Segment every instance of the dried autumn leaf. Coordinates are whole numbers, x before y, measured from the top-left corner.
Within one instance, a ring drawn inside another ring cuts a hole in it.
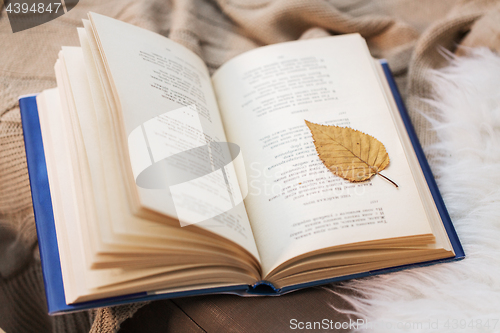
[[[378,174],[392,183],[397,187],[397,184],[384,176],[379,174],[380,171],[386,168],[389,163],[389,156],[384,146],[380,141],[369,135],[359,131],[350,128],[331,125],[321,125],[309,122],[306,119],[306,124],[310,129],[318,155],[326,167],[334,174],[352,182],[360,182],[370,179],[373,175]]]

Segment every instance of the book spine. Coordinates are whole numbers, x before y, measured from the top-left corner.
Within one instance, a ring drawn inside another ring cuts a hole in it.
[[[49,313],[56,312],[58,300],[57,294],[62,291],[57,289],[62,288],[62,279],[60,275],[61,270],[55,230],[53,211],[47,208],[52,206],[43,145],[37,108],[35,95],[20,97],[19,101],[25,146],[28,171],[30,181],[32,200],[38,238],[38,243],[44,280],[47,302]],[[59,279],[60,285],[53,282]]]

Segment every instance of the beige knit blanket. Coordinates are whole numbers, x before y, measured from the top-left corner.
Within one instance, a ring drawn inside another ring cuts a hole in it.
[[[347,0],[112,0],[106,1],[80,0],[79,4],[67,14],[41,26],[13,34],[4,9],[0,16],[0,327],[7,332],[116,332],[123,321],[133,315],[143,304],[135,304],[49,318],[47,314],[36,237],[17,97],[23,94],[38,92],[56,86],[53,68],[60,46],[78,45],[77,28],[88,11],[98,12],[158,32],[188,47],[203,58],[212,72],[235,55],[259,46],[302,38],[357,32],[366,38],[373,56],[387,59],[406,101],[414,126],[424,148],[436,140],[423,114],[432,114],[433,109],[421,100],[432,95],[426,80],[426,70],[446,65],[445,49],[455,53],[457,45],[472,46],[487,46],[500,52],[500,5],[498,1],[418,0],[353,1]],[[461,54],[468,52],[465,47],[457,52]]]

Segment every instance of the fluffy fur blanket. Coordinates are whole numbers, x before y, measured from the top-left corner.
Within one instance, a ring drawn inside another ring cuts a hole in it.
[[[432,114],[429,105],[422,102],[422,97],[428,97],[431,91],[427,81],[427,69],[440,67],[444,59],[436,50],[440,46],[453,51],[457,43],[471,47],[484,46],[500,50],[500,2],[492,0],[389,0],[138,0],[82,0],[74,9],[54,20],[26,31],[13,34],[5,9],[0,12],[0,325],[6,332],[116,332],[124,320],[131,317],[143,304],[137,303],[54,317],[47,316],[40,263],[37,254],[36,237],[17,97],[21,95],[41,91],[55,86],[53,64],[62,45],[79,45],[76,29],[89,10],[144,27],[168,37],[198,53],[213,72],[223,63],[240,53],[262,45],[300,38],[310,38],[323,35],[358,32],[367,39],[370,50],[374,56],[387,59],[404,96],[415,128],[423,145],[427,146],[437,141],[424,117],[416,113],[418,109],[425,115]],[[470,169],[468,180],[478,186],[461,183],[460,188],[481,190],[480,195],[469,193],[474,203],[487,195],[481,182],[487,183],[491,188],[495,188],[494,173],[484,173],[477,169]],[[373,303],[358,303],[361,314],[374,313],[369,318],[385,319],[379,314],[389,313],[391,307],[377,306],[378,285],[400,277],[396,274],[373,280],[374,290]],[[466,221],[461,211],[470,214],[469,201],[462,207],[445,186],[456,186],[457,176],[451,182],[441,175],[441,184],[458,228]],[[418,300],[427,298],[419,294],[428,287],[412,287],[417,300],[413,300],[410,291],[402,297],[394,293],[389,299],[399,310],[408,298],[408,314],[423,310]],[[484,242],[486,238],[476,235],[479,231],[460,230],[469,255],[462,265],[474,260],[473,248],[477,245],[465,237],[477,237]],[[226,322],[242,323],[246,316],[236,316],[231,312],[223,317],[214,316],[207,324]],[[208,302],[196,306],[197,311],[211,313],[218,311],[216,305]],[[443,265],[432,270],[451,270],[465,274],[464,268],[454,269],[454,265]],[[369,292],[371,281],[363,280],[357,290]],[[489,306],[488,299],[477,296],[479,305]],[[483,276],[486,280],[495,273],[490,267]],[[479,218],[474,220],[477,225],[490,223]],[[447,299],[444,310],[456,305]],[[404,290],[405,284],[397,281],[398,290]],[[434,299],[445,299],[438,291]],[[270,303],[266,303],[268,311],[274,311]],[[410,284],[417,280],[410,276]],[[438,289],[446,294],[444,287]],[[484,297],[496,296],[490,293]],[[0,0],[0,8],[5,0]]]
[[[424,101],[437,110],[437,118],[430,119],[440,142],[428,148],[426,153],[436,156],[432,168],[442,194],[466,253],[466,258],[461,261],[408,270],[347,283],[344,287],[356,290],[363,296],[359,298],[345,297],[357,308],[357,313],[368,325],[358,327],[360,332],[500,332],[500,124],[500,57],[486,49],[477,49],[467,58],[455,58],[450,56],[450,66],[429,73],[434,91],[434,99]]]

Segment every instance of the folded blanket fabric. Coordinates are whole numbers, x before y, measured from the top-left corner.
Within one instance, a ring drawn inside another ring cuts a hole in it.
[[[421,103],[421,98],[430,96],[431,89],[426,80],[426,70],[443,66],[447,62],[440,47],[453,51],[472,26],[470,34],[464,39],[464,46],[484,45],[500,51],[498,36],[500,7],[496,1],[440,1],[424,0],[416,2],[408,0],[374,1],[362,0],[354,2],[339,0],[146,0],[142,1],[122,0],[105,1],[84,0],[69,12],[53,21],[31,29],[13,34],[5,10],[0,13],[0,32],[2,49],[0,56],[0,298],[0,327],[9,332],[52,331],[63,332],[110,332],[118,330],[120,323],[131,316],[143,304],[136,304],[50,318],[46,311],[40,264],[36,256],[36,238],[17,97],[23,94],[36,92],[56,86],[53,66],[61,45],[79,45],[76,30],[88,11],[95,11],[158,32],[188,47],[203,58],[212,72],[229,59],[252,48],[268,44],[303,38],[358,32],[366,38],[373,56],[387,59],[406,100],[415,128],[424,147],[437,141],[425,118],[414,111],[422,109],[426,115],[434,113],[430,106]]]

